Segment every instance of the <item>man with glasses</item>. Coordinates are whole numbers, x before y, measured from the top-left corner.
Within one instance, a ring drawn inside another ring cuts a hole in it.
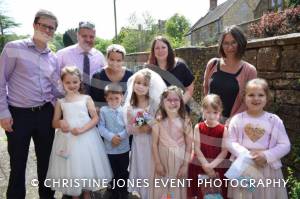
[[[106,65],[105,58],[101,52],[94,48],[95,41],[96,37],[96,33],[94,24],[90,22],[80,22],[78,28],[77,37],[78,43],[74,45],[65,48],[57,52],[57,56],[60,68],[62,69],[63,67],[73,65],[78,67],[81,71],[83,75],[83,80],[85,92],[90,95],[90,82],[92,75]]]
[[[7,192],[7,199],[24,199],[26,194],[25,181],[25,172],[31,138],[33,138],[37,162],[37,170],[39,185],[39,197],[43,199],[54,198],[54,193],[51,189],[44,186],[44,181],[46,177],[51,150],[54,137],[54,130],[51,126],[54,108],[53,105],[55,98],[60,96],[59,87],[59,69],[57,60],[55,56],[48,47],[47,43],[51,40],[58,25],[57,18],[49,11],[45,10],[41,10],[36,13],[33,25],[34,33],[31,38],[14,41],[7,43],[4,48],[0,57],[0,123],[6,132],[8,144],[8,151],[10,158],[10,165],[11,169]]]

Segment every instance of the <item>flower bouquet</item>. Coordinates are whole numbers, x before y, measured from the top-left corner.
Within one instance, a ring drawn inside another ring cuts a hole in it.
[[[143,125],[150,124],[148,123],[152,120],[152,116],[147,112],[145,111],[141,111],[137,112],[137,113],[135,117],[133,117],[132,122],[133,125],[137,127],[142,127]]]

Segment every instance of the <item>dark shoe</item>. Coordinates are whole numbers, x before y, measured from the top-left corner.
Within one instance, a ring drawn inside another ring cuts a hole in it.
[[[119,199],[128,199],[129,197],[129,192],[125,191],[121,191],[123,192],[119,192]]]
[[[102,197],[102,199],[118,199],[118,195],[115,194],[118,194],[113,191],[109,189],[105,191]]]
[[[63,194],[62,199],[72,199],[72,196],[64,195]]]

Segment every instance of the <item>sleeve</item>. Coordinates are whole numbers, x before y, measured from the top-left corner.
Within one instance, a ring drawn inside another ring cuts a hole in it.
[[[101,98],[102,98],[101,96],[103,93],[100,88],[101,88],[105,85],[101,85],[101,86],[99,85],[103,82],[101,82],[101,70],[100,72],[96,72],[92,77],[91,82],[91,87],[90,94],[94,102],[97,107],[101,107]]]
[[[53,95],[57,98],[61,98],[63,97],[65,93],[63,87],[60,77],[60,67],[58,61],[58,59],[56,59],[55,66],[55,70],[53,74],[51,79],[52,81],[52,87]]]
[[[96,79],[97,73],[96,73],[92,75],[91,84],[90,96],[91,96],[94,101],[96,101],[95,96],[96,91],[95,90]]]
[[[118,134],[121,138],[122,140],[128,137],[128,135],[126,129],[124,129],[124,130],[118,133]]]
[[[210,60],[209,61],[206,66],[204,74],[203,88],[203,92],[204,96],[208,94],[209,88],[209,75],[211,71],[216,64],[215,64],[217,60],[217,58],[214,58]]]
[[[115,136],[114,133],[110,132],[106,127],[105,116],[104,117],[105,113],[104,110],[102,109],[104,108],[100,109],[100,121],[98,126],[101,136],[105,138],[106,140],[111,141],[114,136]]]
[[[240,156],[238,155],[240,154],[249,152],[248,149],[247,149],[239,143],[239,139],[240,133],[244,133],[243,132],[239,132],[239,128],[238,124],[240,123],[239,119],[239,115],[237,115],[233,117],[229,124],[228,131],[228,138],[226,142],[227,149],[236,157]]]
[[[272,130],[271,135],[272,136],[277,136],[275,137],[271,137],[271,139],[269,140],[275,139],[276,144],[275,145],[275,146],[265,151],[264,152],[265,155],[268,163],[271,163],[279,160],[287,154],[289,153],[291,146],[290,142],[288,137],[283,123],[281,119],[276,116],[275,119],[275,123]]]
[[[100,64],[100,68],[104,68],[107,64],[105,56],[99,51],[99,57],[100,61],[99,59]]]
[[[252,65],[246,62],[246,66],[248,67],[247,73],[249,74],[246,74],[245,84],[246,86],[246,83],[250,80],[251,80],[255,78],[257,78],[257,73],[256,68]],[[233,113],[230,114],[233,114],[234,116],[234,114],[242,112],[246,110],[246,105],[243,99],[241,98],[243,98],[242,93],[237,97],[239,97],[240,105],[238,109]]]
[[[123,109],[119,114],[119,118],[117,119],[121,119],[123,121],[124,125],[124,129],[120,132],[117,134],[120,136],[122,140],[128,137],[128,134],[126,129],[126,125],[123,115]]]
[[[253,78],[257,78],[257,72],[256,68],[252,65],[248,63],[247,62],[249,69],[248,75],[247,82],[250,80],[255,79]]]
[[[4,48],[1,54],[0,59],[0,119],[8,118],[12,116],[8,108],[7,95],[7,83],[15,67],[16,61],[16,50],[12,43],[8,43]]]
[[[181,75],[183,80],[182,84],[183,82],[184,87],[187,87],[191,85],[195,78],[191,71],[188,67],[184,62],[180,62],[180,67],[182,68],[181,73],[182,71]]]
[[[59,51],[56,53],[58,64],[59,76],[61,74],[61,70],[64,66],[63,59],[63,51],[59,50],[61,51]]]

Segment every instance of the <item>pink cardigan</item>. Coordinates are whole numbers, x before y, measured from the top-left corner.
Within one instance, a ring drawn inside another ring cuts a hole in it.
[[[243,98],[244,90],[245,86],[248,81],[257,77],[257,72],[255,67],[249,63],[245,61],[242,60],[241,62],[243,66],[243,68],[241,72],[236,78],[238,82],[239,86],[239,92],[236,98],[231,111],[230,116],[231,117],[238,113],[239,113],[246,110],[246,107],[244,101],[243,103]],[[218,58],[213,58],[208,62],[204,75],[204,80],[203,84],[204,90],[204,95],[207,95],[209,90],[210,79],[212,76],[217,70],[217,68],[216,61],[221,60]]]
[[[281,168],[282,164],[280,159],[290,152],[291,145],[283,123],[281,119],[276,115],[271,113],[265,112],[266,116],[265,116],[272,125],[271,134],[267,149],[264,152],[267,162],[273,169],[277,169]],[[228,149],[232,154],[230,159],[232,160],[236,157],[241,153],[248,150],[242,145],[243,141],[244,133],[244,116],[246,113],[245,111],[234,116],[231,120],[229,124],[228,133],[228,140],[226,141],[226,145]]]

